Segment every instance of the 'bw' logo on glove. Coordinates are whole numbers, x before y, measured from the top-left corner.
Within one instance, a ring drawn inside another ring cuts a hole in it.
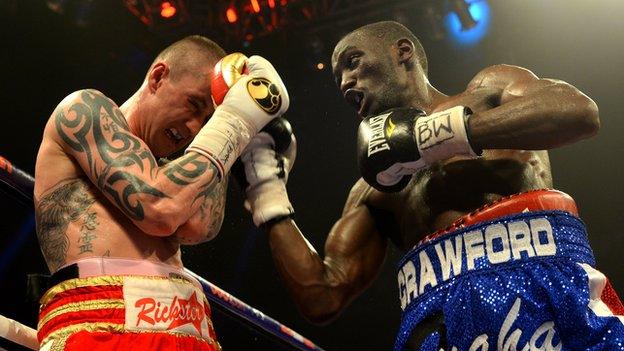
[[[425,117],[421,117],[417,122],[416,133],[417,131],[417,140],[419,145],[419,149],[423,150],[440,144],[454,137],[454,132],[451,125],[451,113],[446,113]]]

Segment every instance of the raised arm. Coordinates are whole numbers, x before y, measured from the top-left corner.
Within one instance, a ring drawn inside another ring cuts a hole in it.
[[[223,100],[203,127],[197,131],[186,151],[186,155],[159,168],[154,156],[143,141],[131,133],[128,124],[118,107],[101,93],[93,90],[84,90],[72,94],[62,101],[47,124],[44,137],[56,141],[63,150],[74,159],[103,194],[143,231],[155,236],[168,236],[177,232],[182,241],[192,243],[201,241],[203,235],[191,237],[194,227],[203,226],[204,237],[220,226],[223,214],[224,187],[215,185],[221,179],[225,180],[231,166],[252,137],[266,124],[286,111],[289,105],[288,93],[279,75],[270,62],[259,56],[245,57],[238,53],[229,55],[217,67],[228,70],[228,57],[239,56],[247,70],[234,82],[228,86]],[[148,124],[137,127],[147,129],[147,133],[155,133]],[[208,209],[211,216],[205,216]]]
[[[361,179],[352,190],[341,218],[335,224],[328,235],[325,247],[324,257],[321,257],[305,238],[292,219],[283,220],[267,227],[269,241],[275,264],[290,293],[304,316],[313,323],[323,324],[332,320],[357,296],[372,283],[381,268],[387,249],[387,239],[378,232],[375,221],[364,201],[367,191],[373,191]]]
[[[492,101],[498,107],[475,113],[469,120],[469,129],[472,143],[480,149],[512,149],[535,150],[548,149],[568,144],[593,135],[598,131],[600,125],[597,105],[587,96],[571,85],[560,80],[540,79],[527,69],[503,64],[489,67],[477,74],[468,87],[465,95],[492,93]]]
[[[142,230],[151,235],[164,236],[172,234],[199,210],[204,212],[203,231],[208,231],[209,219],[222,218],[222,206],[211,206],[206,212],[206,201],[211,199],[217,194],[214,190],[218,185],[215,166],[206,157],[196,153],[190,153],[161,167],[157,165],[156,159],[146,144],[142,140],[131,133],[124,117],[115,103],[96,90],[83,90],[72,94],[62,101],[53,113],[44,132],[44,136],[52,139],[69,155],[73,158],[102,193]]]

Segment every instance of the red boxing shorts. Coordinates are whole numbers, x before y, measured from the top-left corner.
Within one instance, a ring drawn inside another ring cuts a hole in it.
[[[73,275],[77,277],[64,280],[49,289],[41,299],[38,328],[38,337],[42,350],[87,350],[91,351],[102,350],[187,350],[220,351],[211,320],[211,311],[200,284],[182,270],[154,262],[121,259],[93,258],[79,261],[60,270],[64,278]],[[143,271],[150,275],[139,275]]]

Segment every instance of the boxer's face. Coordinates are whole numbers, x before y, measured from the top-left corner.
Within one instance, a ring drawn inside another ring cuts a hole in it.
[[[350,34],[339,42],[334,50],[332,57],[332,67],[336,82],[346,101],[355,108],[361,118],[381,113],[390,108],[404,106],[402,87],[405,80],[400,74],[400,66],[392,50],[392,46],[383,43],[377,38],[367,37],[360,33],[355,32]]]
[[[210,96],[210,81],[203,75],[196,76],[192,74],[185,74],[177,79],[163,78],[154,94],[154,103],[150,110],[150,115],[146,117],[147,122],[143,131],[144,139],[150,147],[155,156],[162,157],[170,155],[186,146],[199,131],[208,118],[214,111]]]

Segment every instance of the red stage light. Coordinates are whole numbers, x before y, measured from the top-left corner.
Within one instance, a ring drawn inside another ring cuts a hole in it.
[[[234,23],[236,22],[238,18],[236,10],[234,7],[229,7],[226,11],[226,17],[229,23]]]
[[[287,0],[280,0],[280,5],[282,6],[286,6],[287,2]]]
[[[164,18],[170,18],[172,17],[176,14],[177,10],[175,6],[170,2],[168,1],[164,1],[163,3],[162,1],[160,8],[161,8],[160,13],[160,15]]]
[[[258,1],[259,0],[250,0],[252,8],[255,13],[259,13],[260,11],[260,5]]]
[[[268,0],[268,4],[269,8],[273,9],[274,7],[275,9],[275,0]]]

